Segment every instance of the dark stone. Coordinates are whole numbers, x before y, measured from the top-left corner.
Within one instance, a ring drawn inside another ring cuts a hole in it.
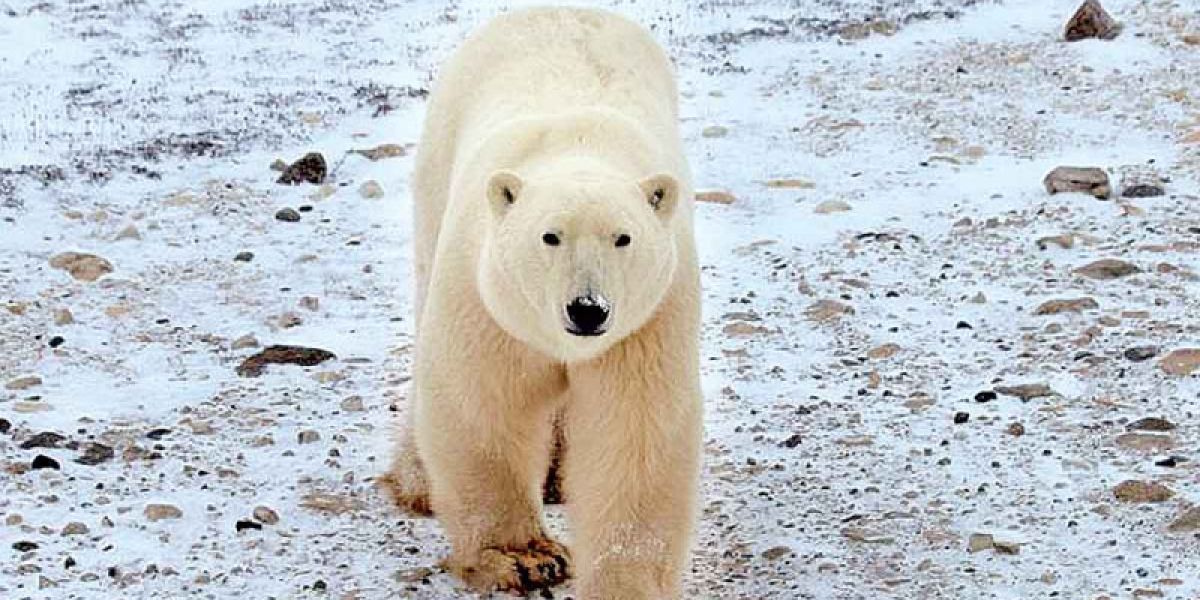
[[[33,470],[46,469],[60,470],[59,462],[49,456],[39,454],[32,460],[31,467]]]
[[[802,443],[802,438],[801,434],[797,433],[791,436],[779,444],[780,447],[789,448],[794,448],[798,446]]]
[[[49,346],[52,348],[57,348],[65,343],[65,339],[61,336],[55,336],[52,337],[49,341]]]
[[[243,519],[236,521],[235,528],[238,533],[248,529],[253,530],[260,530],[264,527],[260,523],[250,520]]]
[[[300,214],[292,208],[282,208],[275,214],[275,218],[280,221],[289,222],[298,222],[301,218]]]
[[[1129,424],[1126,428],[1130,431],[1139,431],[1166,432],[1174,430],[1177,426],[1166,419],[1159,417],[1146,417]]]
[[[39,545],[36,543],[28,541],[19,541],[12,544],[13,549],[19,552],[28,552],[39,549]]]
[[[84,444],[82,454],[73,462],[88,466],[94,466],[112,459],[114,456],[114,452],[112,448],[103,444],[93,442]]]
[[[1067,23],[1064,32],[1064,39],[1069,42],[1092,38],[1107,40],[1113,39],[1119,35],[1121,27],[1102,6],[1098,0],[1085,0]]]
[[[327,174],[327,168],[325,159],[320,153],[310,152],[286,168],[276,182],[280,184],[294,185],[306,182],[319,185],[325,181]]]
[[[234,261],[239,262],[251,262],[255,256],[252,252],[244,251],[239,253],[234,257]]]
[[[42,432],[32,436],[20,444],[20,448],[25,450],[37,448],[45,448],[52,449],[59,448],[66,439],[63,435],[53,432]]]
[[[320,349],[300,346],[272,345],[244,360],[236,369],[238,375],[244,377],[257,377],[261,375],[268,364],[290,364],[302,366],[313,366],[332,359],[336,359],[336,355],[331,352]]]
[[[984,403],[996,400],[998,396],[996,392],[987,390],[978,393],[974,396],[975,401],[980,403]]]
[[[0,418],[0,434],[7,434],[11,429],[11,423],[6,419]]]
[[[970,417],[969,413],[960,411],[955,413],[953,420],[955,424],[964,424],[968,422]]]
[[[155,440],[159,440],[163,437],[171,433],[171,430],[167,428],[156,428],[146,433],[146,437]]]
[[[1124,357],[1129,360],[1135,362],[1140,362],[1148,360],[1157,356],[1159,352],[1159,348],[1155,346],[1140,346],[1127,349],[1124,353]]]

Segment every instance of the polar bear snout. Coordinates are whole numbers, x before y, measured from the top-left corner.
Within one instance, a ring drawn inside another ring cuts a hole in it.
[[[590,293],[575,298],[564,307],[564,315],[566,331],[572,335],[585,337],[602,335],[607,331],[611,318],[611,304],[602,294]]]

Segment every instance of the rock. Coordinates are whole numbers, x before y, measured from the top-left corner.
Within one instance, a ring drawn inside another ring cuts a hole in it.
[[[854,309],[850,306],[838,301],[829,299],[824,299],[811,304],[805,311],[806,318],[812,321],[821,322],[830,322],[835,321],[847,315],[851,315],[855,314]]]
[[[968,539],[968,552],[975,553],[994,548],[995,541],[993,535],[981,533],[971,533]]]
[[[1006,429],[1006,433],[1015,437],[1019,437],[1025,435],[1025,428],[1023,424],[1019,422],[1013,422],[1008,425]]]
[[[286,329],[297,327],[303,324],[303,320],[299,315],[292,311],[288,311],[279,316],[277,321],[278,327]]]
[[[30,552],[38,549],[39,547],[38,543],[27,541],[19,541],[14,543],[13,543],[11,547],[18,552]]]
[[[341,410],[348,412],[361,412],[365,410],[364,404],[362,398],[358,396],[351,396],[342,400],[340,404]]]
[[[408,153],[404,146],[392,143],[387,143],[368,149],[357,149],[351,150],[351,153],[357,154],[365,157],[372,161],[377,161],[382,159],[405,156]]]
[[[276,212],[275,217],[277,220],[287,222],[298,222],[301,218],[300,214],[295,210],[289,207],[285,207]]]
[[[319,310],[319,299],[312,296],[304,296],[297,302],[300,307],[310,311],[315,311]]]
[[[801,434],[797,433],[793,434],[783,441],[779,443],[779,447],[792,449],[797,447],[803,443],[803,438]]]
[[[319,432],[312,430],[306,430],[298,433],[298,444],[309,444],[317,442],[321,439]]]
[[[763,326],[741,321],[737,321],[725,325],[721,332],[727,337],[742,338],[770,333],[771,330]]]
[[[1074,247],[1075,241],[1075,236],[1071,234],[1059,234],[1061,235],[1042,237],[1035,242],[1039,249],[1046,250],[1051,245],[1056,245],[1063,249],[1070,249]]]
[[[707,138],[722,138],[726,136],[729,131],[726,127],[718,125],[713,125],[704,128],[701,133],[702,137]]]
[[[307,196],[308,198],[315,201],[321,201],[333,196],[337,191],[338,187],[328,183],[320,186],[313,192]]]
[[[1108,176],[1103,169],[1091,167],[1081,167],[1059,166],[1046,175],[1043,181],[1045,188],[1049,194],[1080,192],[1089,194],[1099,199],[1108,199],[1111,194],[1111,189]]]
[[[1028,401],[1034,398],[1055,396],[1059,395],[1051,389],[1047,384],[1041,383],[1036,383],[1032,384],[1023,384],[1011,386],[999,386],[995,388],[996,392],[1003,395],[1017,397],[1024,401]]]
[[[813,182],[801,179],[794,179],[774,179],[766,181],[766,187],[774,189],[812,189],[816,187]]]
[[[50,266],[54,268],[67,271],[74,279],[86,282],[92,282],[107,274],[111,273],[114,269],[111,263],[103,258],[92,254],[72,252],[65,252],[53,256],[50,260]]]
[[[1127,427],[1128,431],[1136,431],[1167,432],[1177,429],[1175,424],[1166,419],[1159,417],[1146,417],[1130,423]]]
[[[115,241],[130,240],[140,240],[143,238],[135,225],[129,224],[120,231],[115,237]]]
[[[852,208],[847,202],[840,200],[827,200],[820,203],[814,208],[813,212],[817,214],[831,214],[845,212],[852,210]]]
[[[1129,480],[1119,484],[1114,488],[1113,493],[1117,500],[1130,503],[1144,503],[1165,502],[1174,496],[1174,492],[1165,486],[1156,482]]]
[[[1015,555],[1020,554],[1020,545],[1019,543],[996,540],[994,542],[994,548],[996,552],[1000,554]]]
[[[348,512],[364,510],[366,506],[364,502],[355,498],[329,493],[313,492],[303,495],[299,504],[303,508],[333,514],[343,514]]]
[[[1123,354],[1126,359],[1135,362],[1142,362],[1151,359],[1158,355],[1160,349],[1156,346],[1140,346],[1126,349]]]
[[[1168,527],[1168,531],[1175,533],[1193,532],[1200,531],[1200,506],[1195,506],[1186,511],[1172,522]]]
[[[857,23],[850,23],[843,26],[837,30],[838,35],[846,40],[857,40],[864,39],[874,33],[886,36],[893,36],[898,30],[898,26],[895,22],[884,19],[880,19]]]
[[[235,524],[235,531],[239,533],[246,530],[260,530],[263,528],[262,524],[251,520],[243,519],[238,519]]]
[[[980,403],[985,403],[990,402],[996,400],[998,396],[996,392],[988,390],[987,390],[976,393],[974,397],[975,402]]]
[[[1160,364],[1161,369],[1169,375],[1178,376],[1187,376],[1197,371],[1200,367],[1200,348],[1185,348],[1175,350],[1170,353],[1161,359]]]
[[[867,352],[867,357],[873,360],[882,360],[890,358],[900,351],[901,347],[894,343],[888,343],[872,349]]]
[[[1164,181],[1156,172],[1145,170],[1132,170],[1121,177],[1121,196],[1127,198],[1144,198],[1161,196],[1165,194]]]
[[[231,350],[239,350],[259,347],[259,342],[253,334],[246,334],[235,339],[231,344]]]
[[[1056,315],[1065,312],[1079,313],[1085,310],[1091,310],[1098,309],[1099,305],[1093,298],[1087,297],[1081,298],[1051,300],[1043,303],[1034,311],[1034,315],[1042,316],[1049,315]]]
[[[53,449],[59,448],[64,441],[66,441],[66,437],[56,432],[42,432],[32,436],[20,444],[20,448],[26,450],[38,448]]]
[[[384,191],[381,185],[376,180],[368,180],[361,185],[358,190],[360,196],[366,199],[378,199],[384,197]]]
[[[1114,259],[1101,259],[1075,269],[1075,273],[1090,278],[1100,280],[1108,280],[1115,279],[1142,272],[1140,268],[1133,264],[1125,261]]]
[[[56,325],[61,326],[72,324],[75,322],[72,314],[70,310],[65,308],[54,309],[53,318]]]
[[[15,391],[22,391],[41,385],[44,381],[38,376],[33,375],[29,376],[24,376],[11,380],[5,384],[5,389]]]
[[[11,429],[11,422],[4,418],[0,418],[0,434],[7,434]]]
[[[90,531],[86,524],[79,522],[70,522],[61,531],[61,536],[85,535]]]
[[[869,544],[877,544],[884,545],[894,543],[894,538],[861,528],[857,527],[848,527],[841,530],[841,535],[846,538],[852,541]]]
[[[19,401],[13,404],[12,409],[14,412],[22,414],[31,414],[52,411],[53,407],[45,402],[35,401]]]
[[[280,172],[284,172],[288,167],[288,163],[281,159],[277,158],[270,164],[269,168],[274,171]]]
[[[244,251],[236,254],[234,258],[234,262],[250,262],[254,259],[254,255],[252,252]]]
[[[110,460],[114,457],[114,451],[112,447],[96,442],[90,442],[83,445],[82,454],[73,461],[86,466],[94,466]]]
[[[761,557],[766,560],[773,562],[794,554],[791,548],[784,546],[776,546],[766,550],[761,553]]]
[[[1113,39],[1119,35],[1121,27],[1102,6],[1098,0],[1085,0],[1066,24],[1063,35],[1064,39],[1069,42],[1092,38],[1107,40]]]
[[[259,522],[268,525],[276,525],[279,521],[279,517],[276,511],[266,506],[258,506],[253,509],[252,514],[253,518]]]
[[[326,162],[322,154],[315,152],[310,152],[284,169],[276,183],[288,185],[296,185],[302,183],[309,183],[319,185],[325,182],[327,174]]]
[[[701,202],[728,205],[733,203],[736,199],[734,195],[727,191],[715,190],[700,191],[695,194],[696,201]]]
[[[146,505],[143,512],[145,518],[152,522],[156,522],[162,520],[169,520],[178,519],[183,516],[183,511],[176,506],[171,504],[152,503]]]
[[[953,419],[954,424],[964,424],[968,423],[970,418],[970,414],[963,411],[959,411],[954,414]]]
[[[193,435],[212,435],[215,431],[214,427],[208,421],[202,420],[196,420],[186,419],[180,422],[187,424]]]
[[[1127,449],[1150,453],[1160,452],[1175,447],[1175,442],[1172,437],[1150,433],[1142,433],[1134,432],[1132,433],[1125,433],[1117,436],[1115,443],[1120,447]]]
[[[336,359],[336,355],[331,352],[320,349],[307,347],[280,345],[272,345],[260,352],[244,360],[237,368],[237,375],[244,377],[256,377],[261,375],[268,364],[290,364],[304,366],[313,366],[332,359]]]
[[[31,469],[35,470],[46,469],[59,470],[61,467],[57,460],[54,459],[45,455],[40,454],[35,457],[31,463]]]

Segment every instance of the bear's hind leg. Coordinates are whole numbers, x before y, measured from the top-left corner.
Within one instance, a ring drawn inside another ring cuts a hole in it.
[[[411,416],[406,421],[397,441],[395,453],[388,471],[378,479],[379,485],[398,506],[410,514],[418,516],[428,516],[432,514],[430,499],[430,488],[427,475],[416,446],[413,428],[413,420]]]

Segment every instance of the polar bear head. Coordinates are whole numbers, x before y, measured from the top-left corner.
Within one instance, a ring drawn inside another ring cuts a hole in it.
[[[570,362],[590,359],[645,325],[671,286],[678,261],[672,220],[679,200],[679,183],[669,174],[653,174],[640,179],[594,170],[519,173],[500,169],[487,178],[488,228],[482,247],[478,277],[482,298],[492,316],[509,334],[559,360]]]

